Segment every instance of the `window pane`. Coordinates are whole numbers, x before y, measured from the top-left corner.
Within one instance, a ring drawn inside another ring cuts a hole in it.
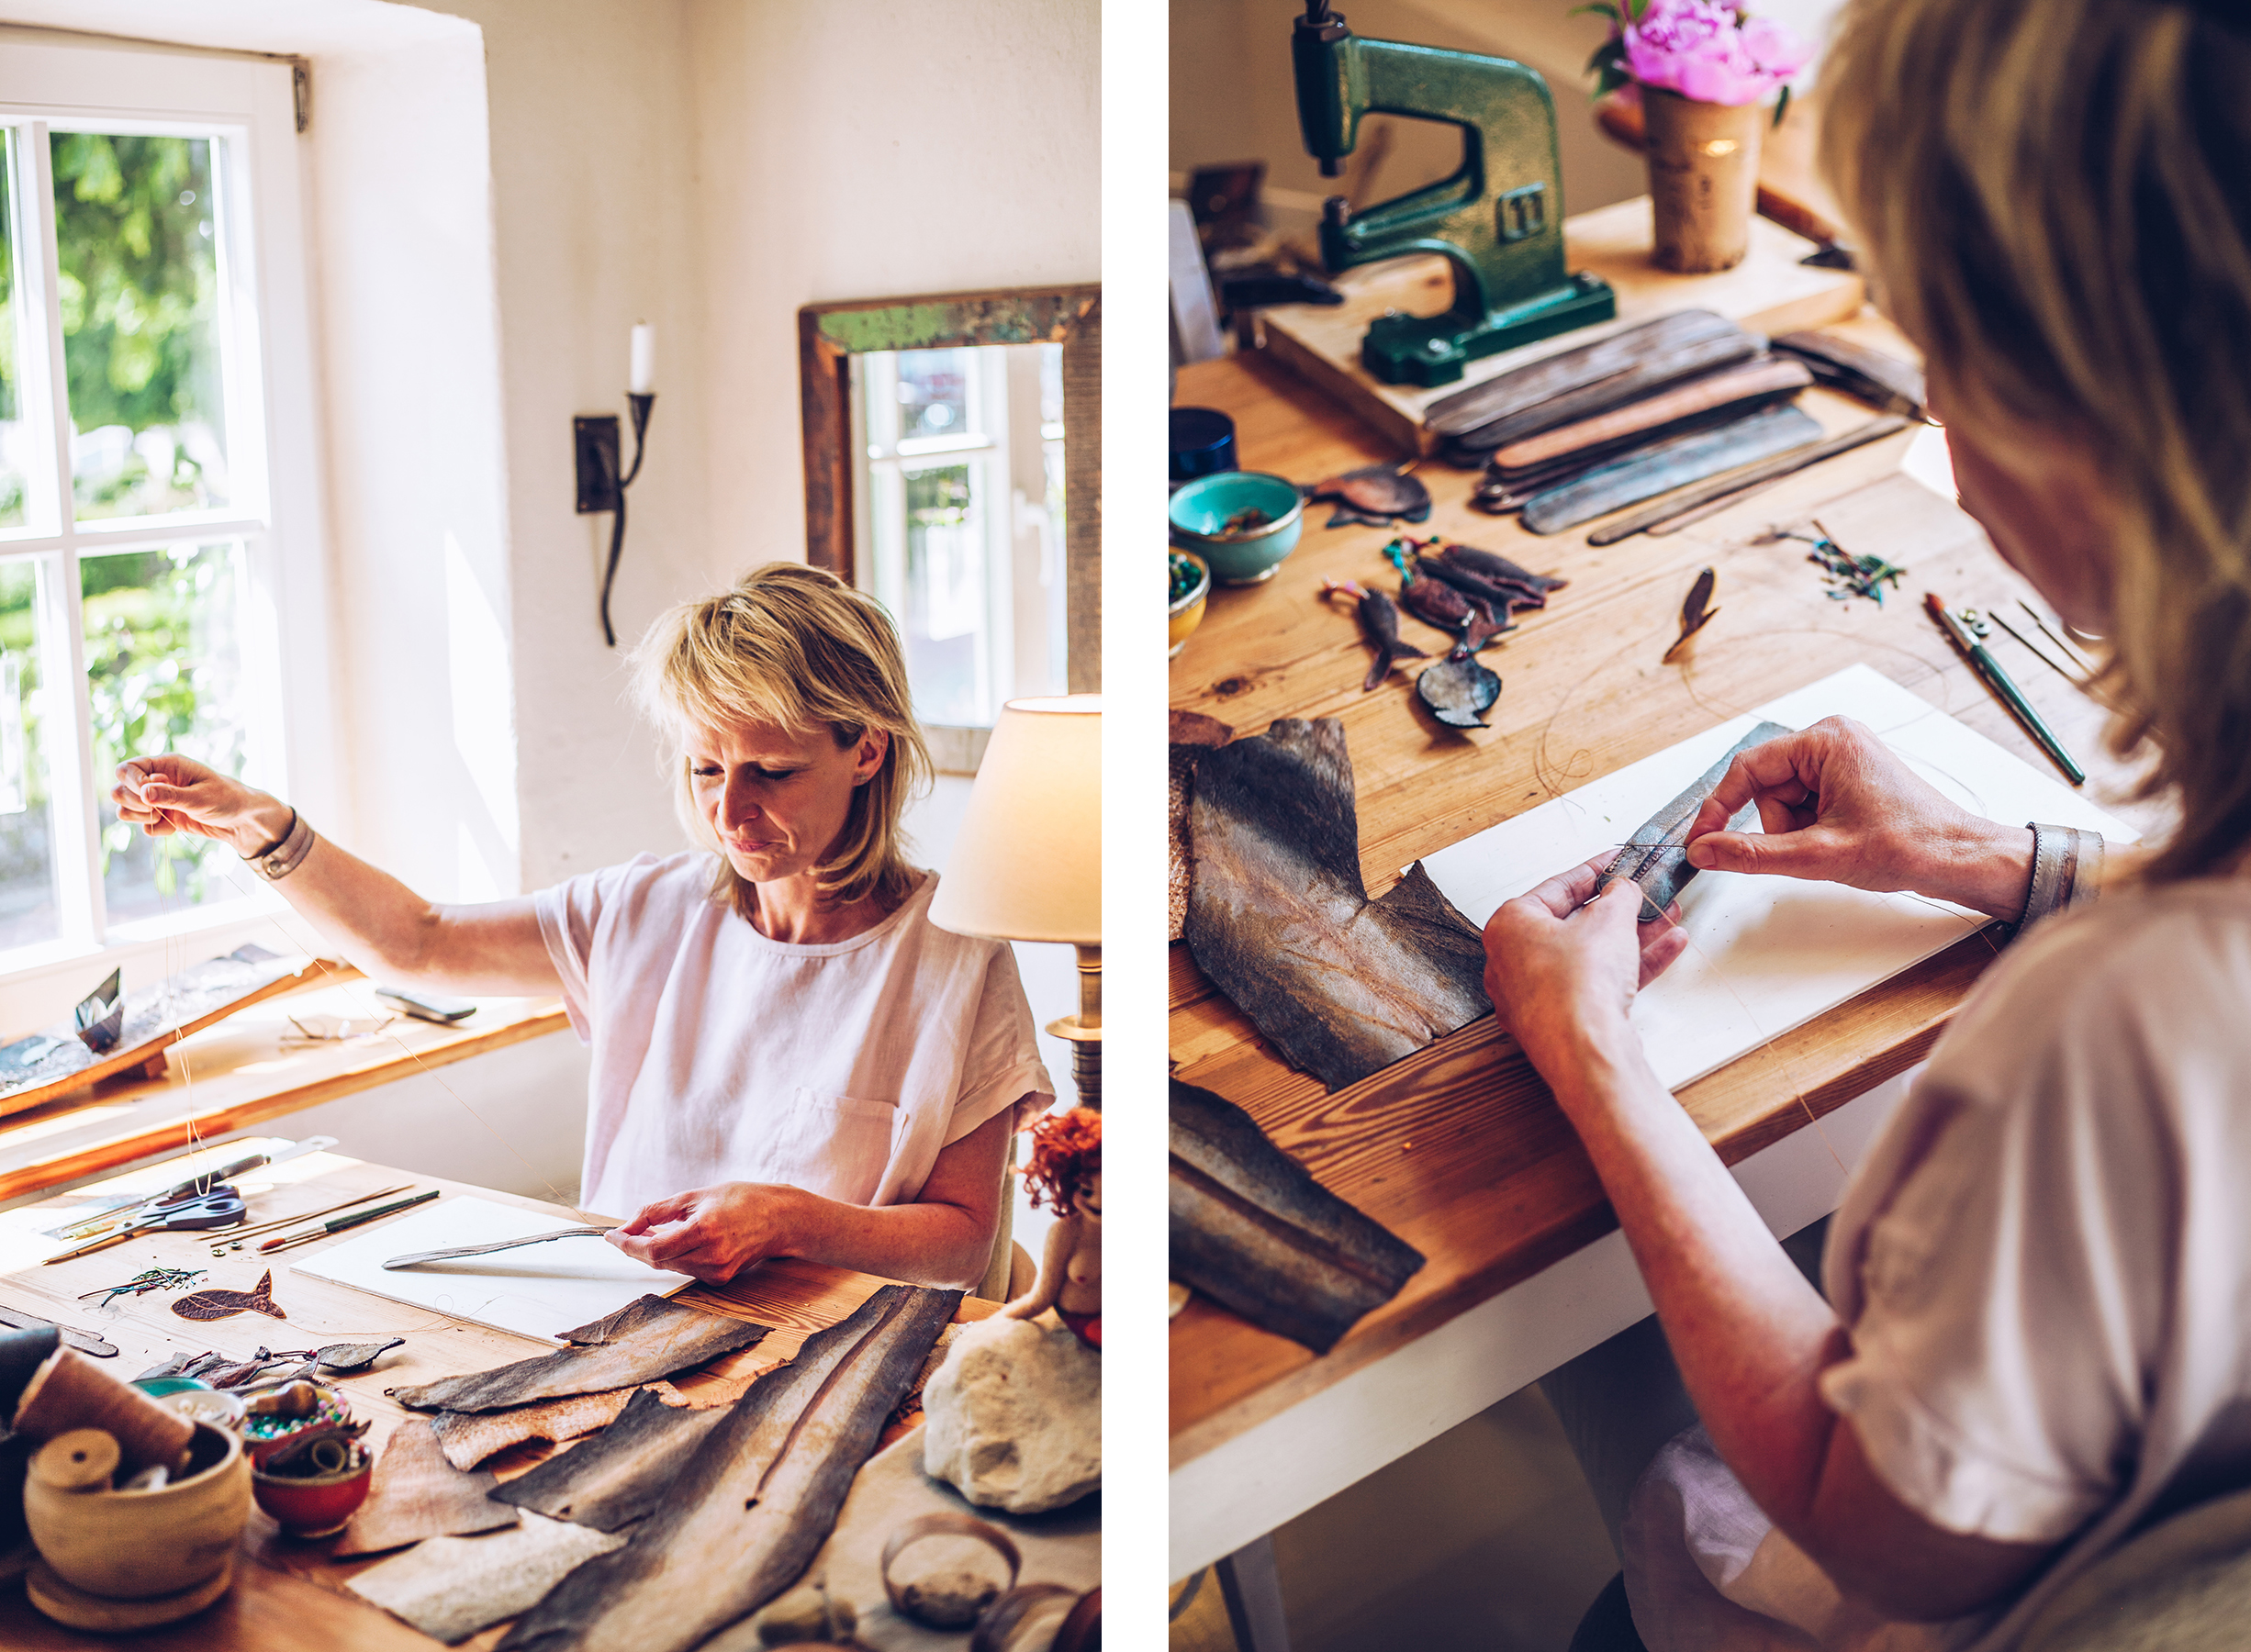
[[[18,162],[16,130],[0,130],[0,529],[23,527],[27,520],[27,479],[34,459],[31,425],[26,416],[20,375],[23,318],[17,300],[15,214],[17,196],[16,172]]]
[[[73,488],[78,519],[141,516],[221,507],[230,502],[218,326],[219,278],[210,140],[57,131],[51,134],[62,306],[72,421]]]
[[[899,613],[917,716],[926,723],[967,726],[991,722],[983,668],[983,633],[988,600],[980,462],[903,472],[906,526],[905,600]]]
[[[958,438],[973,433],[969,394],[969,351],[960,349],[901,352],[898,356],[899,438],[908,441],[935,438]]]
[[[183,833],[152,839],[118,820],[106,794],[116,765],[129,757],[177,751],[234,776],[241,775],[247,753],[248,722],[238,629],[245,558],[240,541],[85,556],[81,562],[95,780],[100,800],[103,872],[107,914],[112,922],[129,921],[240,892],[220,873],[233,860],[230,850]]]
[[[42,694],[39,627],[40,571],[38,564],[21,561],[0,564],[0,950],[56,939],[60,927],[52,845],[54,825],[46,742],[50,730],[58,738],[68,738],[73,718],[69,702],[50,709]]]

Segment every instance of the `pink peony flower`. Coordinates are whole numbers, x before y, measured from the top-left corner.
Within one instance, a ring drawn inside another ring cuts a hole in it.
[[[1771,19],[1744,17],[1731,7],[1707,0],[1650,0],[1639,21],[1623,25],[1622,39],[1627,70],[1641,85],[1670,90],[1695,101],[1738,106],[1758,102],[1806,65],[1811,51],[1795,33]]]

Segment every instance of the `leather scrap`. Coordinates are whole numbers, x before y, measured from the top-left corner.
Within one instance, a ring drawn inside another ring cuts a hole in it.
[[[626,1389],[684,1370],[758,1343],[770,1328],[746,1321],[685,1307],[663,1297],[643,1296],[618,1313],[565,1334],[571,1347],[486,1371],[445,1378],[431,1383],[385,1390],[405,1407],[424,1411],[487,1412],[568,1396]]]
[[[1685,860],[1685,834],[1703,804],[1719,785],[1736,755],[1794,731],[1772,721],[1760,722],[1702,776],[1643,823],[1597,877],[1597,895],[1623,877],[1641,886],[1644,898],[1640,921],[1647,923],[1657,919],[1696,876],[1698,869]],[[1754,803],[1739,811],[1729,822],[1730,830],[1741,830],[1757,818]]]
[[[491,1493],[509,1504],[607,1531],[622,1529],[650,1513],[725,1412],[725,1407],[697,1411],[670,1405],[651,1390],[633,1390],[615,1419],[595,1437],[554,1456]]]
[[[336,1557],[377,1553],[434,1536],[476,1533],[516,1524],[518,1511],[488,1497],[498,1482],[493,1473],[459,1471],[445,1458],[431,1422],[417,1417],[399,1423],[376,1458],[368,1494],[331,1552]]]
[[[1361,1316],[1392,1299],[1425,1263],[1423,1255],[1316,1181],[1303,1165],[1274,1144],[1244,1111],[1213,1092],[1172,1079],[1169,1089],[1170,1275],[1259,1325],[1325,1354]]]
[[[624,1537],[532,1514],[513,1528],[468,1536],[436,1536],[348,1579],[345,1587],[429,1635],[451,1646],[531,1607],[578,1566],[625,1543]]]
[[[1380,900],[1369,900],[1361,875],[1353,780],[1340,721],[1282,719],[1260,735],[1207,753],[1197,767],[1190,825],[1195,870],[1184,935],[1198,966],[1289,1061],[1318,1076],[1332,1091],[1370,1075],[1491,1010],[1482,985],[1484,954],[1481,934],[1448,903],[1418,865]]]
[[[618,1417],[640,1389],[624,1389],[573,1396],[494,1412],[440,1412],[431,1421],[447,1460],[457,1469],[470,1469],[510,1446],[535,1439],[560,1444],[605,1428]],[[647,1389],[666,1406],[687,1407],[689,1399],[668,1382],[657,1381]]]
[[[795,1360],[757,1381],[721,1418],[628,1545],[580,1566],[513,1624],[501,1647],[514,1652],[689,1652],[793,1584],[827,1537],[855,1477],[875,1449],[884,1423],[914,1379],[926,1354],[958,1308],[962,1292],[886,1285],[846,1322],[807,1339]]]

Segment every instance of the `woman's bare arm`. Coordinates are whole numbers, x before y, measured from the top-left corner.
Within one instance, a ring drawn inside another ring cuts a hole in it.
[[[522,996],[554,992],[561,987],[529,898],[465,905],[436,905],[325,838],[318,838],[304,862],[272,886],[349,961],[377,979],[406,980],[459,993]],[[294,815],[288,805],[183,757],[168,754],[136,759],[129,767],[147,776],[136,782],[122,770],[113,795],[121,819],[157,835],[181,832],[208,838],[243,857],[252,856],[288,832]]]
[[[922,1285],[971,1288],[984,1277],[997,1227],[1002,1166],[1014,1108],[996,1115],[942,1151],[916,1202],[869,1208],[830,1200],[781,1184],[726,1183],[655,1201],[607,1235],[620,1249],[651,1265],[717,1283],[769,1256],[795,1256]]]

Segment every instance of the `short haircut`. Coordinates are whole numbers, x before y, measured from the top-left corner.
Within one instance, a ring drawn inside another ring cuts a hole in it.
[[[840,749],[875,730],[890,736],[881,768],[855,790],[846,821],[831,854],[817,869],[820,892],[844,905],[873,896],[891,906],[903,899],[915,880],[903,856],[900,823],[904,803],[927,787],[933,769],[913,713],[902,650],[891,618],[877,601],[822,569],[777,561],[756,569],[725,593],[676,606],[655,620],[633,655],[635,696],[666,739],[678,814],[694,842],[720,855],[713,896],[748,917],[752,889],[728,865],[715,832],[696,805],[689,748],[700,731],[757,722],[801,732],[824,727]]]
[[[2159,881],[2227,870],[2251,839],[2251,37],[2238,7],[2146,0],[1852,0],[1823,71],[1822,164],[1851,221],[1878,302],[1918,345],[1956,404],[2000,430],[2059,430],[2084,442],[2118,508],[2102,691],[2119,714],[2110,738],[2121,756],[2155,745],[2144,795],[2175,794],[2182,821],[2148,870]]]

